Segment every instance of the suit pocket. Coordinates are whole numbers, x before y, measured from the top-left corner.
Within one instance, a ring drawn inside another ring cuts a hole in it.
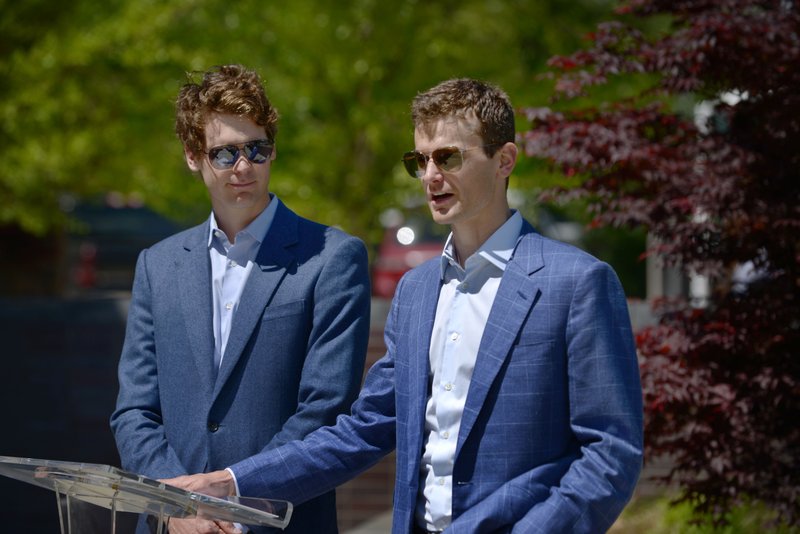
[[[262,316],[262,321],[266,321],[294,315],[299,315],[304,313],[306,309],[306,300],[298,300],[295,301],[267,307]]]

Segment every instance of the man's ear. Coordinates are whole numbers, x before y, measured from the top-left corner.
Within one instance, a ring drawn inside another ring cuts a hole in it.
[[[184,153],[185,159],[189,168],[193,172],[200,172],[201,168],[201,161],[199,157],[191,151],[188,147],[184,146]]]
[[[507,142],[498,150],[500,159],[500,165],[498,169],[498,172],[501,177],[506,178],[510,176],[515,166],[518,154],[518,148],[516,144],[512,142]]]

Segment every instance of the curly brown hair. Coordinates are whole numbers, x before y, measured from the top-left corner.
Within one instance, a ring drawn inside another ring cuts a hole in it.
[[[412,118],[415,128],[429,133],[437,121],[452,117],[463,119],[477,118],[479,126],[477,132],[486,145],[484,151],[488,157],[492,157],[498,148],[504,144],[515,140],[515,126],[514,111],[509,98],[506,93],[499,88],[486,82],[465,78],[447,80],[424,92],[418,94],[414,99],[411,106]]]
[[[202,74],[202,80],[198,83],[193,80],[198,73],[187,73],[188,82],[180,89],[176,102],[176,113],[175,130],[180,141],[192,153],[199,153],[205,150],[205,125],[211,113],[231,114],[249,118],[258,125],[264,127],[268,138],[274,142],[277,131],[278,114],[267,98],[261,79],[257,73],[240,65],[225,65],[212,68]]]

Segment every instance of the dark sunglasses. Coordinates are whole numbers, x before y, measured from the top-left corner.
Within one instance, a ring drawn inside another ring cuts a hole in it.
[[[462,149],[452,146],[439,148],[431,152],[430,156],[424,154],[418,151],[409,151],[404,154],[402,160],[407,171],[412,177],[418,178],[422,178],[426,170],[430,158],[441,171],[450,172],[458,171],[464,162],[463,153],[472,150],[496,145],[496,143],[478,146]]]
[[[241,155],[245,156],[249,162],[256,164],[261,164],[269,160],[272,154],[274,147],[274,143],[270,140],[265,138],[246,142],[241,144],[216,146],[210,149],[206,154],[212,167],[221,170],[229,169],[233,167]]]

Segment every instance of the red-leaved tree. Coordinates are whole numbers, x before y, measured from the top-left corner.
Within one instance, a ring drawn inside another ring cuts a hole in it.
[[[647,227],[657,246],[647,252],[688,273],[708,274],[714,291],[702,308],[687,301],[671,301],[659,309],[658,324],[637,332],[645,400],[646,461],[668,456],[672,468],[662,481],[676,483],[681,491],[678,500],[691,502],[700,516],[722,525],[732,507],[751,499],[765,504],[790,525],[800,525],[800,224],[800,6],[796,0],[632,0],[618,10],[620,20],[599,26],[586,50],[550,60],[558,99],[564,102],[618,79],[618,75],[639,75],[653,83],[635,97],[577,111],[559,112],[547,108],[525,109],[531,128],[521,135],[527,154],[546,159],[566,174],[582,177],[579,187],[555,192],[562,198],[589,198],[595,224]],[[672,109],[678,94],[707,102],[710,112],[704,123]],[[631,27],[653,16],[669,16],[669,30],[654,37]],[[746,280],[733,283],[731,271],[745,267],[750,273]]]

